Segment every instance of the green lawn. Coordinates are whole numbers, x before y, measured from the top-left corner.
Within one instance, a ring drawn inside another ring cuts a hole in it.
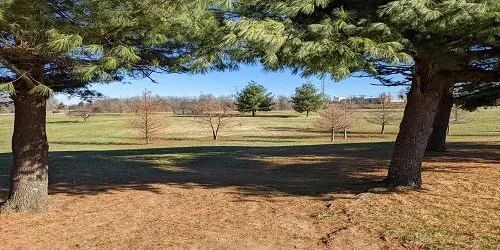
[[[221,131],[221,140],[214,143],[211,139],[211,132],[208,126],[195,122],[192,117],[165,115],[165,121],[168,126],[163,140],[155,142],[151,145],[144,145],[134,130],[128,126],[126,115],[118,114],[104,114],[93,116],[85,123],[75,118],[69,118],[62,114],[48,115],[47,128],[51,151],[74,150],[103,150],[129,148],[188,146],[239,145],[265,146],[323,144],[328,143],[328,134],[322,133],[316,130],[313,125],[316,115],[307,116],[291,112],[274,112],[260,113],[258,117],[238,117],[235,121],[237,126]],[[449,141],[483,141],[500,140],[500,108],[494,108],[466,114],[465,120],[459,124],[452,124]],[[357,124],[349,133],[349,140],[343,140],[339,134],[337,143],[384,141],[393,141],[396,135],[399,122],[395,122],[386,128],[387,135],[379,135],[379,126],[367,122],[363,117],[367,116],[370,110],[356,110]],[[12,115],[0,115],[0,152],[9,152],[13,120]]]

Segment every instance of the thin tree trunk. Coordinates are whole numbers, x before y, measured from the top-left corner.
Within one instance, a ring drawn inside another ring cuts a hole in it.
[[[416,61],[416,72],[414,73],[411,90],[408,95],[408,100],[400,126],[400,130],[396,140],[388,173],[387,184],[393,187],[400,186],[407,187],[420,188],[422,183],[421,174],[421,168],[428,140],[432,131],[432,126],[437,110],[440,97],[438,84],[432,80],[433,66],[432,62],[427,62],[423,65]]]
[[[347,131],[348,130],[344,129],[344,139],[347,139]]]
[[[252,110],[252,117],[255,117],[256,111],[254,110]]]
[[[380,134],[384,134],[385,130],[385,123],[382,123],[381,130]]]
[[[11,182],[9,195],[7,199],[0,207],[0,212],[30,212],[42,210],[46,206],[48,194],[48,145],[46,133],[46,99],[41,96],[35,96],[24,91],[13,97],[15,109],[15,113],[14,130],[12,140],[13,165],[11,173]]]
[[[332,143],[334,142],[335,136],[335,132],[332,128],[331,133],[331,134],[330,138]]]
[[[433,130],[429,139],[427,146],[427,151],[442,152],[446,150],[446,139],[448,131],[451,112],[453,105],[453,95],[451,89],[448,89],[442,93],[440,100],[439,105],[436,116],[433,123]]]
[[[306,117],[310,116],[309,115],[309,110],[307,110],[306,113]]]

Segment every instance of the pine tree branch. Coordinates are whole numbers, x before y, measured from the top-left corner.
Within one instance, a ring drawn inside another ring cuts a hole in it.
[[[0,56],[0,63],[2,64],[11,71],[21,78],[28,84],[28,88],[31,89],[38,85],[39,84],[36,84],[28,74],[28,72],[26,71],[19,70],[15,65],[11,63],[7,60]]]
[[[452,83],[475,82],[500,82],[500,72],[495,71],[477,70],[453,70],[449,71],[442,71],[438,73],[437,77],[439,81],[447,83]]]

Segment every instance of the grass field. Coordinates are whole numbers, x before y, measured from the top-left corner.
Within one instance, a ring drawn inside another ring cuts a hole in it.
[[[27,248],[230,248],[380,248],[479,248],[500,249],[500,108],[467,113],[464,123],[452,124],[448,153],[427,155],[424,167],[424,189],[417,191],[387,191],[379,188],[387,170],[393,142],[397,133],[398,123],[387,126],[387,135],[379,135],[379,126],[363,121],[369,110],[358,110],[359,124],[350,131],[348,140],[339,137],[335,144],[329,143],[328,134],[317,131],[312,125],[316,116],[308,117],[291,112],[264,112],[258,117],[238,117],[237,126],[221,132],[220,141],[212,142],[210,129],[188,117],[164,115],[169,126],[164,138],[146,146],[128,126],[126,114],[92,116],[86,123],[60,114],[49,115],[47,127],[50,145],[50,206],[48,211],[38,214],[0,216],[0,249]],[[10,159],[10,139],[13,119],[11,115],[0,115],[0,198],[7,194]]]

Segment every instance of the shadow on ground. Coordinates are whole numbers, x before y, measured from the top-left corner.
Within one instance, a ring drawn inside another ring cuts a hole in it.
[[[200,187],[208,188],[233,187],[244,193],[251,195],[296,195],[317,196],[328,193],[358,193],[381,184],[389,162],[392,146],[392,142],[376,142],[328,145],[286,146],[261,147],[239,146],[187,147],[100,151],[50,152],[51,173],[50,178],[50,192],[74,195],[89,195],[128,189],[145,190],[159,193],[153,184],[172,184],[187,188]],[[452,150],[442,156],[432,155],[430,161],[440,161],[441,156],[444,160],[454,162],[475,160],[497,161],[496,146],[456,143],[451,146]],[[0,154],[0,189],[4,197],[8,186],[10,154]]]

